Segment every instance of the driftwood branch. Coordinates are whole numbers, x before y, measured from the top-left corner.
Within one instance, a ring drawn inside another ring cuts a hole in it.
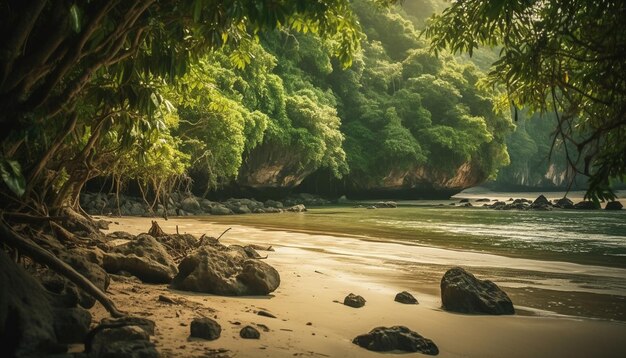
[[[121,317],[126,315],[117,309],[113,301],[106,296],[102,291],[89,280],[82,275],[67,264],[48,251],[14,231],[4,219],[0,223],[0,239],[10,246],[39,263],[47,266],[54,271],[70,280],[73,283],[100,302],[109,313],[114,317]]]
[[[218,242],[222,236],[227,232],[233,228],[228,228],[222,232],[217,238]]]

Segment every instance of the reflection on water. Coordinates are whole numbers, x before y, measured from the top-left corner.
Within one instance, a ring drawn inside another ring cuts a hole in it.
[[[400,242],[482,252],[489,252],[508,256],[561,261],[626,268],[626,209],[620,212],[590,211],[500,211],[483,208],[465,208],[445,206],[416,206],[402,204],[397,209],[371,209],[344,207],[314,208],[303,214],[267,214],[230,217],[211,217],[211,221],[316,232],[328,232],[360,236],[378,241]]]
[[[220,224],[253,226],[277,230],[274,236],[263,230],[242,231],[241,241],[250,239],[294,250],[311,250],[328,255],[335,260],[350,263],[346,268],[353,267],[365,272],[374,268],[385,269],[389,274],[363,275],[369,284],[374,276],[384,277],[385,282],[396,281],[399,286],[418,291],[427,291],[437,295],[439,278],[449,267],[459,265],[467,267],[480,277],[490,279],[506,288],[516,305],[534,310],[556,312],[561,314],[626,321],[626,210],[619,212],[592,211],[499,211],[482,208],[467,208],[444,206],[424,206],[425,202],[410,202],[393,209],[372,209],[345,207],[312,208],[307,213],[262,214],[255,215],[207,217],[206,220]],[[299,231],[318,234],[306,235],[295,233]]]

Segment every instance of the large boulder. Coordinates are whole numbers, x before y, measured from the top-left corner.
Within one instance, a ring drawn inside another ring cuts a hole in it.
[[[202,317],[202,318],[194,318],[190,325],[190,336],[193,337],[200,338],[208,340],[214,340],[220,337],[221,333],[221,327],[219,323],[209,318]]]
[[[539,195],[541,196],[537,197],[530,207],[533,209],[538,210],[552,210],[552,205],[548,199],[543,195]]]
[[[480,280],[470,273],[459,267],[455,267],[447,271],[444,275],[441,281],[441,293],[442,305],[445,310],[454,312],[476,314],[490,314],[494,315],[513,314],[515,313],[513,305],[507,294],[494,283],[488,280]]]
[[[105,254],[103,260],[104,268],[111,273],[116,273],[120,271],[127,271],[147,283],[169,283],[178,271],[172,258],[161,244],[153,237],[147,234],[141,234],[131,241],[123,245],[118,246],[112,249],[110,253]]]
[[[54,319],[53,310],[47,298],[45,289],[31,276],[13,262],[4,251],[0,249],[0,346],[4,357],[30,357],[43,356],[54,353],[63,353],[66,347],[56,344],[57,339],[53,325]]]
[[[550,205],[550,201],[543,195],[539,195],[533,202],[532,205],[538,206],[541,205]]]
[[[605,210],[620,210],[624,207],[623,206],[620,201],[610,201],[612,202],[608,202],[605,207]]]
[[[394,351],[396,350],[408,352],[418,352],[429,355],[437,355],[439,352],[438,348],[433,341],[424,337],[404,326],[395,326],[391,327],[376,327],[367,334],[360,335],[353,339],[353,343],[372,351]]]
[[[230,249],[222,244],[217,243],[204,246],[182,260],[178,268],[179,272],[173,280],[171,286],[176,289],[198,292],[226,295],[266,295],[277,289],[280,284],[280,277],[278,272],[271,266],[259,260],[249,258],[244,250]]]
[[[75,248],[65,251],[61,251],[57,252],[57,256],[76,270],[88,279],[97,287],[104,292],[108,287],[110,283],[110,278],[106,271],[102,268],[104,252],[96,248],[92,249],[79,248]],[[80,306],[89,309],[95,305],[96,299],[81,290],[78,290],[73,284],[66,282],[68,290],[74,290],[78,293]],[[49,286],[44,284],[47,288]]]
[[[559,208],[566,209],[573,209],[574,207],[574,203],[568,198],[564,197],[557,200],[554,205]]]
[[[589,210],[600,209],[599,204],[596,203],[592,201],[583,201],[579,202],[574,205],[574,209],[583,210]]]

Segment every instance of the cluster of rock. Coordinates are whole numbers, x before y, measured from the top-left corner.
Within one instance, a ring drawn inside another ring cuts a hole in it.
[[[566,209],[589,210],[600,209],[600,206],[592,201],[582,201],[575,203],[570,199],[565,197],[559,199],[549,200],[543,195],[541,195],[533,201],[523,198],[515,199],[511,198],[506,201],[491,200],[486,198],[474,200],[476,203],[485,202],[482,206],[497,210],[541,210]],[[608,210],[621,210],[623,206],[619,201],[606,202],[605,209]],[[469,199],[460,199],[459,205],[465,207],[470,207],[474,206]]]
[[[264,258],[251,246],[223,245],[217,239],[204,237],[202,241],[197,240],[191,235],[186,234],[160,235],[141,234],[126,243],[115,247],[103,255],[103,267],[110,273],[132,275],[147,283],[169,283],[174,289],[223,295],[266,295],[277,289],[280,284],[280,275],[273,267],[260,260]],[[116,232],[106,235],[114,240],[122,235]],[[176,266],[175,257],[181,261]]]
[[[441,290],[442,308],[447,311],[468,314],[479,314],[502,315],[514,314],[515,312],[512,302],[506,293],[494,283],[488,280],[480,280],[470,273],[459,267],[454,267],[445,273],[441,281]],[[353,339],[353,343],[372,351],[394,351],[417,352],[429,355],[437,355],[439,351],[435,343],[431,340],[426,338],[404,326],[395,326],[391,327],[378,327],[365,334],[359,335]],[[351,293],[344,300],[344,305],[357,308],[365,306],[365,298]],[[407,304],[418,304],[417,299],[406,290],[395,295],[395,302]]]
[[[397,203],[393,201],[380,201],[375,203],[369,204],[359,204],[352,207],[356,208],[377,209],[382,208],[397,208]]]
[[[143,318],[129,317],[114,319],[108,318],[103,320],[91,330],[92,318],[91,314],[87,309],[95,305],[95,300],[85,295],[65,279],[49,271],[44,272],[37,280],[33,274],[27,272],[11,260],[4,251],[0,250],[0,325],[0,340],[3,353],[8,356],[23,357],[45,356],[98,358],[103,357],[143,357],[150,358],[160,356],[149,337],[154,334],[154,322]],[[109,284],[108,274],[92,260],[94,256],[79,257],[77,253],[72,253],[72,260],[69,264],[89,278],[95,285],[104,290]],[[84,353],[66,354],[69,344],[81,343],[85,345]]]
[[[277,289],[280,284],[280,274],[270,265],[262,261],[262,257],[256,250],[272,250],[271,247],[253,246],[223,245],[216,238],[204,237],[198,239],[190,235],[166,235],[154,223],[150,233],[136,236],[123,232],[96,235],[91,238],[88,245],[69,248],[51,239],[48,248],[61,260],[88,279],[103,292],[108,288],[112,274],[136,277],[146,283],[169,283],[176,289],[226,295],[265,295]],[[158,353],[149,337],[154,334],[154,322],[137,317],[125,317],[117,320],[106,319],[90,331],[92,317],[88,309],[94,306],[95,300],[65,278],[48,269],[27,272],[8,257],[4,250],[0,250],[0,342],[4,352],[12,356],[42,356],[65,353],[69,344],[85,344],[85,352],[66,356],[83,357],[157,357]],[[5,331],[4,327],[13,327],[11,331]]]
[[[132,196],[98,193],[83,193],[80,197],[81,207],[88,213],[92,215],[152,216],[165,216],[219,215],[262,213],[301,212],[306,211],[306,206],[313,206],[328,205],[330,201],[308,194],[301,194],[286,199],[282,202],[274,200],[267,200],[263,202],[252,199],[238,199],[232,198],[222,202],[211,201],[207,199],[196,197],[190,194],[171,193],[167,201],[167,207],[159,202],[152,207],[141,198]]]

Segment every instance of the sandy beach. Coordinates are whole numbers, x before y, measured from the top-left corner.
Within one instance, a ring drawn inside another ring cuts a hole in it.
[[[403,325],[434,341],[443,357],[626,357],[626,323],[559,315],[516,305],[518,314],[513,316],[479,316],[454,314],[441,310],[438,283],[445,269],[459,264],[480,276],[486,266],[495,271],[509,267],[524,268],[553,273],[579,271],[583,274],[593,274],[596,269],[618,281],[624,279],[624,270],[559,262],[548,262],[421,246],[371,242],[349,237],[267,230],[245,226],[216,224],[194,218],[157,220],[165,232],[176,232],[202,235],[217,236],[228,227],[233,227],[220,241],[225,244],[254,244],[271,245],[276,251],[260,252],[268,255],[267,261],[281,273],[281,285],[272,295],[265,297],[225,297],[171,290],[165,285],[149,285],[130,279],[113,280],[108,292],[121,310],[154,320],[157,325],[154,341],[164,356],[181,357],[287,357],[300,356],[323,357],[374,357],[382,354],[368,351],[351,343],[353,338],[379,326]],[[189,324],[194,317],[214,317],[222,326],[222,337],[214,341],[189,339]],[[148,231],[151,218],[114,218],[109,231],[125,231],[135,234]],[[364,307],[357,309],[338,304],[351,292],[362,296],[368,301]],[[408,276],[399,265],[389,264],[399,257],[404,257],[404,262],[414,256],[416,267],[424,267]],[[419,305],[404,305],[393,301],[395,294],[406,289],[419,300]],[[261,333],[260,340],[244,340],[239,337],[239,330],[246,325],[254,325]],[[107,315],[98,304],[92,311],[96,321]],[[165,295],[177,302],[173,304],[158,301],[158,295]],[[274,314],[276,318],[263,317],[256,314],[260,309]],[[507,285],[514,287],[514,279]]]

